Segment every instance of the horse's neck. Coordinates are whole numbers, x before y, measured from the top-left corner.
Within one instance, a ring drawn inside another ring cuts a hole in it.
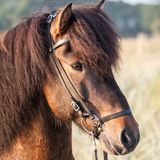
[[[37,114],[31,124],[27,126],[21,136],[20,135],[14,143],[13,141],[13,145],[10,150],[5,153],[3,157],[0,158],[7,160],[22,160],[20,159],[26,160],[30,159],[39,160],[50,160],[54,159],[59,160],[73,160],[72,151],[71,134],[72,130],[71,122],[69,122],[61,121],[61,122],[60,126],[58,123],[55,127],[55,123],[57,123],[53,118],[45,117],[44,113],[37,113]]]

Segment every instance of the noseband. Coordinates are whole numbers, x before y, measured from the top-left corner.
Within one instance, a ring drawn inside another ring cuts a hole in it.
[[[84,129],[84,130],[92,135],[93,142],[95,153],[96,160],[98,160],[97,155],[96,145],[95,141],[95,137],[98,138],[99,134],[103,131],[102,126],[103,123],[115,118],[123,116],[132,113],[131,109],[124,110],[107,116],[100,118],[95,115],[92,113],[91,112],[85,103],[80,96],[68,77],[58,58],[56,56],[54,51],[58,48],[67,43],[70,41],[68,37],[62,39],[56,43],[53,42],[53,39],[50,33],[50,23],[53,21],[51,20],[57,16],[57,12],[56,12],[52,15],[51,13],[48,17],[47,23],[49,24],[48,27],[49,45],[49,53],[50,53],[53,65],[62,84],[71,101],[71,105],[76,112],[79,112],[82,118],[82,120],[81,122]],[[92,122],[93,128],[94,126],[94,131],[88,131],[85,127],[83,123],[83,120],[86,118],[90,118]],[[78,101],[75,100],[68,88],[68,86],[71,90],[73,94],[74,93],[75,96]],[[105,157],[104,160],[107,160],[107,154],[104,152]],[[79,104],[81,105],[78,105]]]

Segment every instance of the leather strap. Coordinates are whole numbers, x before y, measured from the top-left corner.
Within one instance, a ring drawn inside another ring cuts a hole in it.
[[[66,82],[78,100],[86,113],[87,113],[89,117],[94,118],[93,115],[88,108],[82,99],[79,95],[77,91],[74,87],[64,70],[60,62],[56,56],[55,57],[55,53],[54,50],[65,44],[65,43],[69,41],[69,38],[67,37],[59,41],[55,44],[54,43],[52,38],[50,38],[51,44],[49,45],[51,45],[49,49],[51,56],[52,62],[59,78],[68,95],[70,98],[71,102],[75,102],[75,100],[67,87]],[[62,77],[63,74],[64,79]],[[65,81],[63,80],[65,79]]]
[[[77,91],[74,87],[64,70],[60,62],[56,56],[55,57],[55,53],[54,50],[58,48],[68,42],[69,42],[69,38],[67,37],[59,41],[55,44],[52,42],[52,44],[54,44],[50,50],[52,50],[51,54],[53,60],[54,58],[54,61],[52,61],[56,69],[57,74],[59,78],[71,100],[71,102],[75,100],[74,99],[67,87],[65,83],[65,82],[69,85],[76,96],[78,100],[81,104],[83,107],[83,108],[88,115],[89,115],[92,119],[93,115],[88,108],[84,102],[79,95]],[[128,110],[124,110],[117,113],[115,113],[111,115],[106,116],[99,119],[101,123],[103,123],[112,119],[132,113],[131,109],[126,109]],[[63,80],[61,73],[62,73],[65,79],[65,81]],[[51,40],[52,41],[53,41],[52,37]],[[59,70],[60,68],[60,72]],[[97,136],[97,133],[96,134]]]
[[[59,41],[55,44],[54,43],[50,33],[50,25],[48,25],[48,34],[50,39],[49,44],[49,51],[52,58],[52,62],[59,78],[69,97],[72,103],[70,104],[74,104],[78,106],[78,108],[74,110],[79,111],[81,111],[81,115],[82,117],[86,117],[86,116],[91,118],[92,121],[93,119],[94,121],[95,117],[90,111],[85,103],[80,96],[77,91],[74,87],[67,75],[62,66],[60,61],[59,60],[56,56],[54,50],[58,48],[68,42],[69,42],[69,38],[67,37]],[[99,117],[97,121],[98,121],[100,125],[105,122],[118,117],[126,115],[131,113],[133,112],[129,109],[116,113],[100,118]],[[67,87],[68,86],[69,86],[76,97],[86,113],[88,114],[84,115],[83,114],[80,107],[76,104],[75,100]],[[99,133],[98,128],[98,124],[96,127],[94,124],[94,137],[98,137]],[[55,16],[53,15],[54,16],[49,16],[49,21],[46,22],[49,24]],[[106,152],[104,152],[104,160],[108,160],[108,156]],[[96,160],[98,159],[97,155],[97,151],[95,148],[95,156]],[[63,80],[65,79],[65,81]],[[67,86],[66,84],[67,82]],[[57,12],[56,13],[57,15]],[[64,76],[64,79],[63,78]]]
[[[92,119],[93,115],[88,108],[84,102],[81,98],[76,90],[70,81],[67,75],[63,69],[62,70],[62,66],[60,62],[56,57],[54,53],[52,54],[51,55],[55,61],[53,61],[53,64],[58,66],[58,68],[56,67],[59,74],[60,75],[59,78],[61,81],[63,85],[71,100],[71,102],[75,102],[75,100],[72,96],[67,87],[66,82],[72,89],[72,91],[77,98],[80,103],[82,106],[84,110],[88,115],[88,117],[89,115]],[[65,82],[63,79],[61,75],[61,74],[62,73],[65,78]],[[60,71],[58,69],[59,67]],[[56,64],[55,62],[56,60]],[[61,71],[61,73],[59,72]]]
[[[104,151],[103,150],[104,160],[108,160],[108,154]]]
[[[124,110],[120,112],[115,113],[111,115],[110,115],[100,118],[101,123],[103,123],[112,119],[123,116],[129,114],[133,113],[132,112],[131,109],[126,109],[128,110]]]
[[[68,37],[66,37],[60,40],[55,44],[54,44],[52,49],[55,50],[60,47],[66,43],[70,41]]]

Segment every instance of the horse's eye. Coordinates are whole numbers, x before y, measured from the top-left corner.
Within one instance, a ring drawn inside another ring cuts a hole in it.
[[[79,62],[76,63],[71,65],[73,69],[78,71],[82,71],[82,64]]]

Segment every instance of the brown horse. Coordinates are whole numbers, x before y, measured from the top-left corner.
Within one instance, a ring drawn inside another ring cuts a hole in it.
[[[70,100],[57,75],[55,69],[52,64],[52,59],[49,53],[48,23],[46,23],[50,14],[54,15],[57,10],[57,15],[51,23],[50,30],[51,35],[55,43],[64,38],[69,36],[69,41],[55,50],[55,55],[61,63],[67,75],[81,97],[91,112],[99,118],[128,109],[129,106],[124,96],[120,90],[116,82],[112,73],[112,68],[118,68],[119,51],[120,47],[119,42],[120,39],[113,27],[113,24],[107,15],[103,12],[102,8],[104,1],[102,0],[99,4],[94,6],[90,5],[81,6],[69,4],[65,7],[48,13],[37,13],[30,17],[24,19],[14,28],[5,32],[0,34],[0,159],[11,160],[21,159],[47,160],[51,159],[62,160],[73,160],[71,140],[72,136],[72,129],[71,125],[73,120],[81,129],[82,127],[80,114],[71,107]],[[97,136],[102,146],[103,150],[110,154],[119,155],[123,155],[132,152],[139,142],[139,131],[138,126],[132,114],[128,114],[111,120],[102,124],[103,131]],[[93,132],[93,126],[90,118],[88,116],[83,122],[86,129]],[[83,108],[71,89],[71,93],[79,106]]]

